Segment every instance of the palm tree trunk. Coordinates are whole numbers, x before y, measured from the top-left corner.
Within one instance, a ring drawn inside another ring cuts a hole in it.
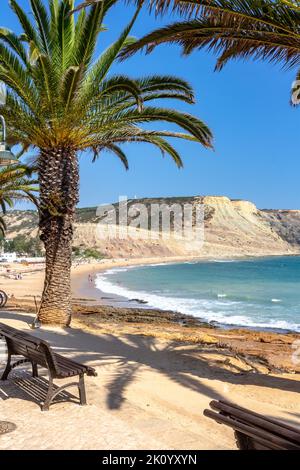
[[[38,161],[38,166],[40,190],[40,217],[39,221],[40,237],[44,244],[46,255],[46,267],[44,287],[38,316],[38,320],[43,324],[51,324],[69,326],[71,319],[71,265],[73,230],[73,224],[75,209],[78,202],[79,178],[78,160],[75,152],[71,148],[42,149]]]

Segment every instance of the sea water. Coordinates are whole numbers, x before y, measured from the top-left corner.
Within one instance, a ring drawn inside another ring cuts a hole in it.
[[[101,291],[128,299],[130,305],[134,305],[133,298],[145,302],[144,306],[175,311],[193,316],[206,321],[216,323],[220,325],[250,327],[263,329],[300,331],[300,257],[273,257],[271,258],[254,258],[242,260],[217,260],[171,264],[162,264],[113,269],[97,275],[96,285]]]

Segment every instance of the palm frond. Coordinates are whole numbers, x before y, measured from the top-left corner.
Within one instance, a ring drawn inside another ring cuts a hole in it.
[[[50,27],[50,23],[47,11],[43,4],[41,0],[30,0],[30,2],[33,13],[36,23],[38,27],[38,31],[39,37],[45,53],[50,53],[51,44]]]
[[[174,9],[179,8],[182,13],[188,14],[195,13],[196,18],[181,22],[177,22],[149,33],[134,44],[127,46],[121,53],[122,58],[127,57],[138,50],[145,48],[149,52],[158,45],[166,42],[179,44],[182,48],[184,54],[189,54],[196,49],[206,48],[218,54],[217,68],[220,69],[229,59],[254,57],[256,59],[268,60],[275,63],[281,63],[287,67],[294,67],[300,64],[300,12],[283,3],[270,0],[211,0],[187,1],[174,2]],[[161,11],[165,2],[155,2]],[[170,2],[166,2],[166,8],[170,6]]]
[[[94,53],[99,32],[99,27],[102,23],[104,12],[104,5],[99,4],[92,7],[89,13],[85,17],[80,17],[81,28],[76,31],[76,36],[74,39],[73,52],[73,56],[75,60],[75,65],[85,64],[87,68],[90,64]]]
[[[49,0],[49,7],[41,0],[29,0],[32,12],[28,16],[15,0],[11,0],[11,6],[19,21],[23,31],[20,36],[0,27],[0,78],[8,87],[7,106],[2,110],[8,125],[8,141],[10,145],[21,145],[21,154],[30,149],[42,149],[46,155],[48,149],[67,147],[75,151],[109,151],[115,153],[126,167],[128,163],[122,145],[126,143],[148,142],[171,156],[179,167],[182,163],[179,154],[168,140],[176,138],[195,141],[206,147],[212,146],[212,134],[205,123],[190,114],[165,107],[145,106],[158,100],[170,99],[192,104],[196,100],[191,85],[181,78],[163,75],[135,78],[121,74],[115,75],[110,72],[125,47],[131,47],[136,41],[129,35],[144,2],[139,1],[132,19],[112,45],[97,57],[97,42],[102,31],[105,16],[118,0],[103,0],[90,5],[89,9],[81,11],[78,15],[71,14],[77,6],[73,0]],[[161,131],[148,129],[154,121],[179,126],[178,132],[166,129]],[[20,187],[24,194],[30,194],[30,188]]]
[[[21,26],[24,32],[24,36],[25,36],[28,43],[32,42],[40,51],[41,45],[39,41],[38,36],[34,27],[28,18],[28,17],[24,11],[19,5],[16,0],[10,0],[10,5],[13,10],[18,18]]]
[[[128,160],[125,153],[124,152],[118,145],[112,143],[108,143],[104,146],[95,147],[94,150],[93,162],[95,162],[99,157],[101,153],[101,152],[105,151],[105,150],[114,154],[118,157],[124,166],[127,171],[129,168]]]
[[[137,81],[133,80],[126,76],[122,75],[118,75],[111,78],[102,83],[101,90],[96,98],[100,100],[118,92],[122,92],[123,96],[126,92],[126,100],[128,100],[128,94],[133,96],[139,112],[143,109],[143,103],[142,92],[138,85]]]
[[[8,207],[12,208],[15,202],[23,200],[32,202],[36,205],[39,203],[36,195],[34,194],[38,192],[37,180],[30,177],[35,169],[22,165],[11,165],[0,169],[0,206],[3,214],[5,214]],[[4,235],[6,228],[5,222],[0,214],[0,232]]]
[[[168,122],[176,124],[188,132],[193,136],[204,146],[210,148],[212,147],[212,134],[208,127],[200,120],[190,114],[179,112],[173,109],[153,107],[147,106],[140,112],[133,110],[129,110],[122,113],[116,118],[119,123],[132,123],[160,121]]]
[[[104,79],[112,65],[123,48],[133,43],[134,42],[132,38],[127,38],[137,17],[140,10],[138,7],[132,19],[121,34],[117,41],[110,46],[100,57],[96,63],[91,70],[91,74],[90,75],[92,80],[98,80],[100,81]]]
[[[28,59],[26,50],[21,41],[18,35],[7,29],[2,27],[1,29],[0,27],[0,40],[2,40],[4,44],[5,43],[10,46],[10,47],[19,57],[23,62],[26,66],[28,63]]]

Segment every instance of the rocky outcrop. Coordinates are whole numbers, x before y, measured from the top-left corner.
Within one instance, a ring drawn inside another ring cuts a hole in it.
[[[272,228],[279,236],[285,240],[296,249],[300,247],[300,210],[265,210],[261,211],[262,215]]]

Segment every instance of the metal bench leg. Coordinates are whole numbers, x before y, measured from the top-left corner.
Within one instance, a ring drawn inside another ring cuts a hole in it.
[[[81,374],[79,377],[78,389],[79,389],[80,404],[82,405],[86,405],[87,403],[86,398],[85,385],[84,378],[84,374]]]
[[[239,450],[255,450],[253,443],[251,438],[239,431],[235,431],[234,434],[236,441],[237,446]]]
[[[12,369],[11,362],[11,355],[8,351],[7,363],[4,371],[1,377],[2,382],[3,381],[7,380],[9,374]]]
[[[38,378],[38,367],[37,363],[32,362],[32,377],[36,378],[37,376]]]
[[[54,394],[53,391],[53,380],[52,376],[49,376],[49,383],[47,395],[45,401],[42,405],[41,407],[42,411],[48,411]]]

